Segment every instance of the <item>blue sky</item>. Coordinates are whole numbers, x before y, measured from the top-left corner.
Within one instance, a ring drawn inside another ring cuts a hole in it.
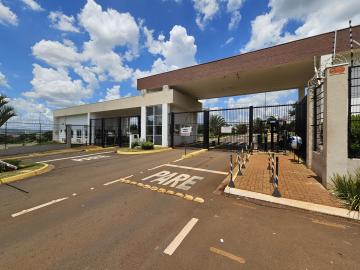
[[[139,94],[135,88],[136,78],[230,56],[329,31],[339,28],[347,27],[349,18],[353,19],[353,24],[360,24],[360,0],[300,0],[296,1],[276,0],[109,0],[79,0],[73,1],[47,0],[0,0],[0,92],[7,95],[21,116],[30,118],[40,114],[50,118],[52,109]],[[263,104],[265,95],[255,95],[211,100],[204,103],[208,107],[231,107]],[[297,100],[296,91],[268,94],[268,103],[285,103]]]

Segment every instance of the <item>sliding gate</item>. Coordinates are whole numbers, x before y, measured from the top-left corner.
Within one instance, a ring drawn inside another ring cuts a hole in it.
[[[252,106],[248,107],[210,110],[191,112],[171,113],[170,126],[170,142],[173,147],[186,145],[196,147],[218,149],[237,150],[251,146],[255,149],[277,151],[289,149],[289,137],[296,134],[302,136],[304,141],[306,134],[306,114],[304,117],[304,105],[306,113],[306,100],[300,103],[268,106]],[[190,136],[181,136],[181,127],[191,127],[192,132]]]

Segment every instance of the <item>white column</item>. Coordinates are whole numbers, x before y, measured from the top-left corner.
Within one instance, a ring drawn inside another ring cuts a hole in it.
[[[306,87],[302,86],[298,88],[298,101],[300,102],[305,96],[305,88]]]
[[[168,104],[162,104],[162,145],[163,147],[167,147],[168,145],[168,141],[169,133],[168,135],[169,127],[169,119],[168,115],[170,111],[170,105]]]
[[[322,180],[324,186],[331,187],[330,179],[334,173],[345,174],[347,173],[348,149],[348,120],[348,65],[344,65],[339,67],[331,67],[326,70],[326,75],[324,97],[324,148],[326,168],[326,172],[325,176]]]
[[[146,140],[146,108],[147,107],[143,106],[141,108],[141,138],[142,140]]]

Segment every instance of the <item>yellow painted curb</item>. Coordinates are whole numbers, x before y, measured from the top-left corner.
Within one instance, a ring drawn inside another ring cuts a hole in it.
[[[193,157],[201,154],[208,151],[208,149],[200,149],[202,150],[198,150],[193,152],[186,155],[182,155],[182,158],[180,159],[184,159]]]
[[[166,193],[166,194],[170,195],[174,195],[175,193],[175,192],[171,190],[167,190]]]
[[[27,172],[20,174],[0,179],[0,184],[3,184],[21,180],[38,175],[45,173],[53,169],[54,168],[53,164],[52,166],[48,166],[50,165],[45,163],[39,163],[43,165],[44,166],[40,168],[30,172]]]
[[[177,192],[179,193],[175,193],[175,196],[177,196],[181,198],[185,197],[184,196],[184,195],[185,194],[181,193]]]
[[[203,198],[197,197],[194,199],[192,200],[199,203],[204,203],[205,201]]]
[[[172,148],[164,148],[160,149],[157,149],[144,151],[130,152],[123,151],[119,150],[117,150],[117,154],[124,155],[134,155],[147,154],[156,153],[172,150]]]
[[[190,201],[194,199],[194,197],[188,194],[185,194],[184,199],[189,200],[190,200]]]

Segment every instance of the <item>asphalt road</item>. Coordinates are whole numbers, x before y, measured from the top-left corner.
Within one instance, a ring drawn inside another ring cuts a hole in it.
[[[34,159],[34,161],[46,161],[56,167],[51,172],[13,184],[19,189],[4,185],[0,185],[0,269],[359,269],[360,225],[356,222],[289,209],[285,209],[252,203],[244,200],[216,195],[213,192],[226,175],[229,154],[221,152],[208,152],[196,157],[178,161],[182,153],[179,149],[162,153],[138,156],[130,155],[119,155],[105,151],[90,154],[76,153],[50,156]],[[130,180],[203,198],[205,202],[199,203],[175,196],[171,196],[137,186],[113,181],[126,177]]]

